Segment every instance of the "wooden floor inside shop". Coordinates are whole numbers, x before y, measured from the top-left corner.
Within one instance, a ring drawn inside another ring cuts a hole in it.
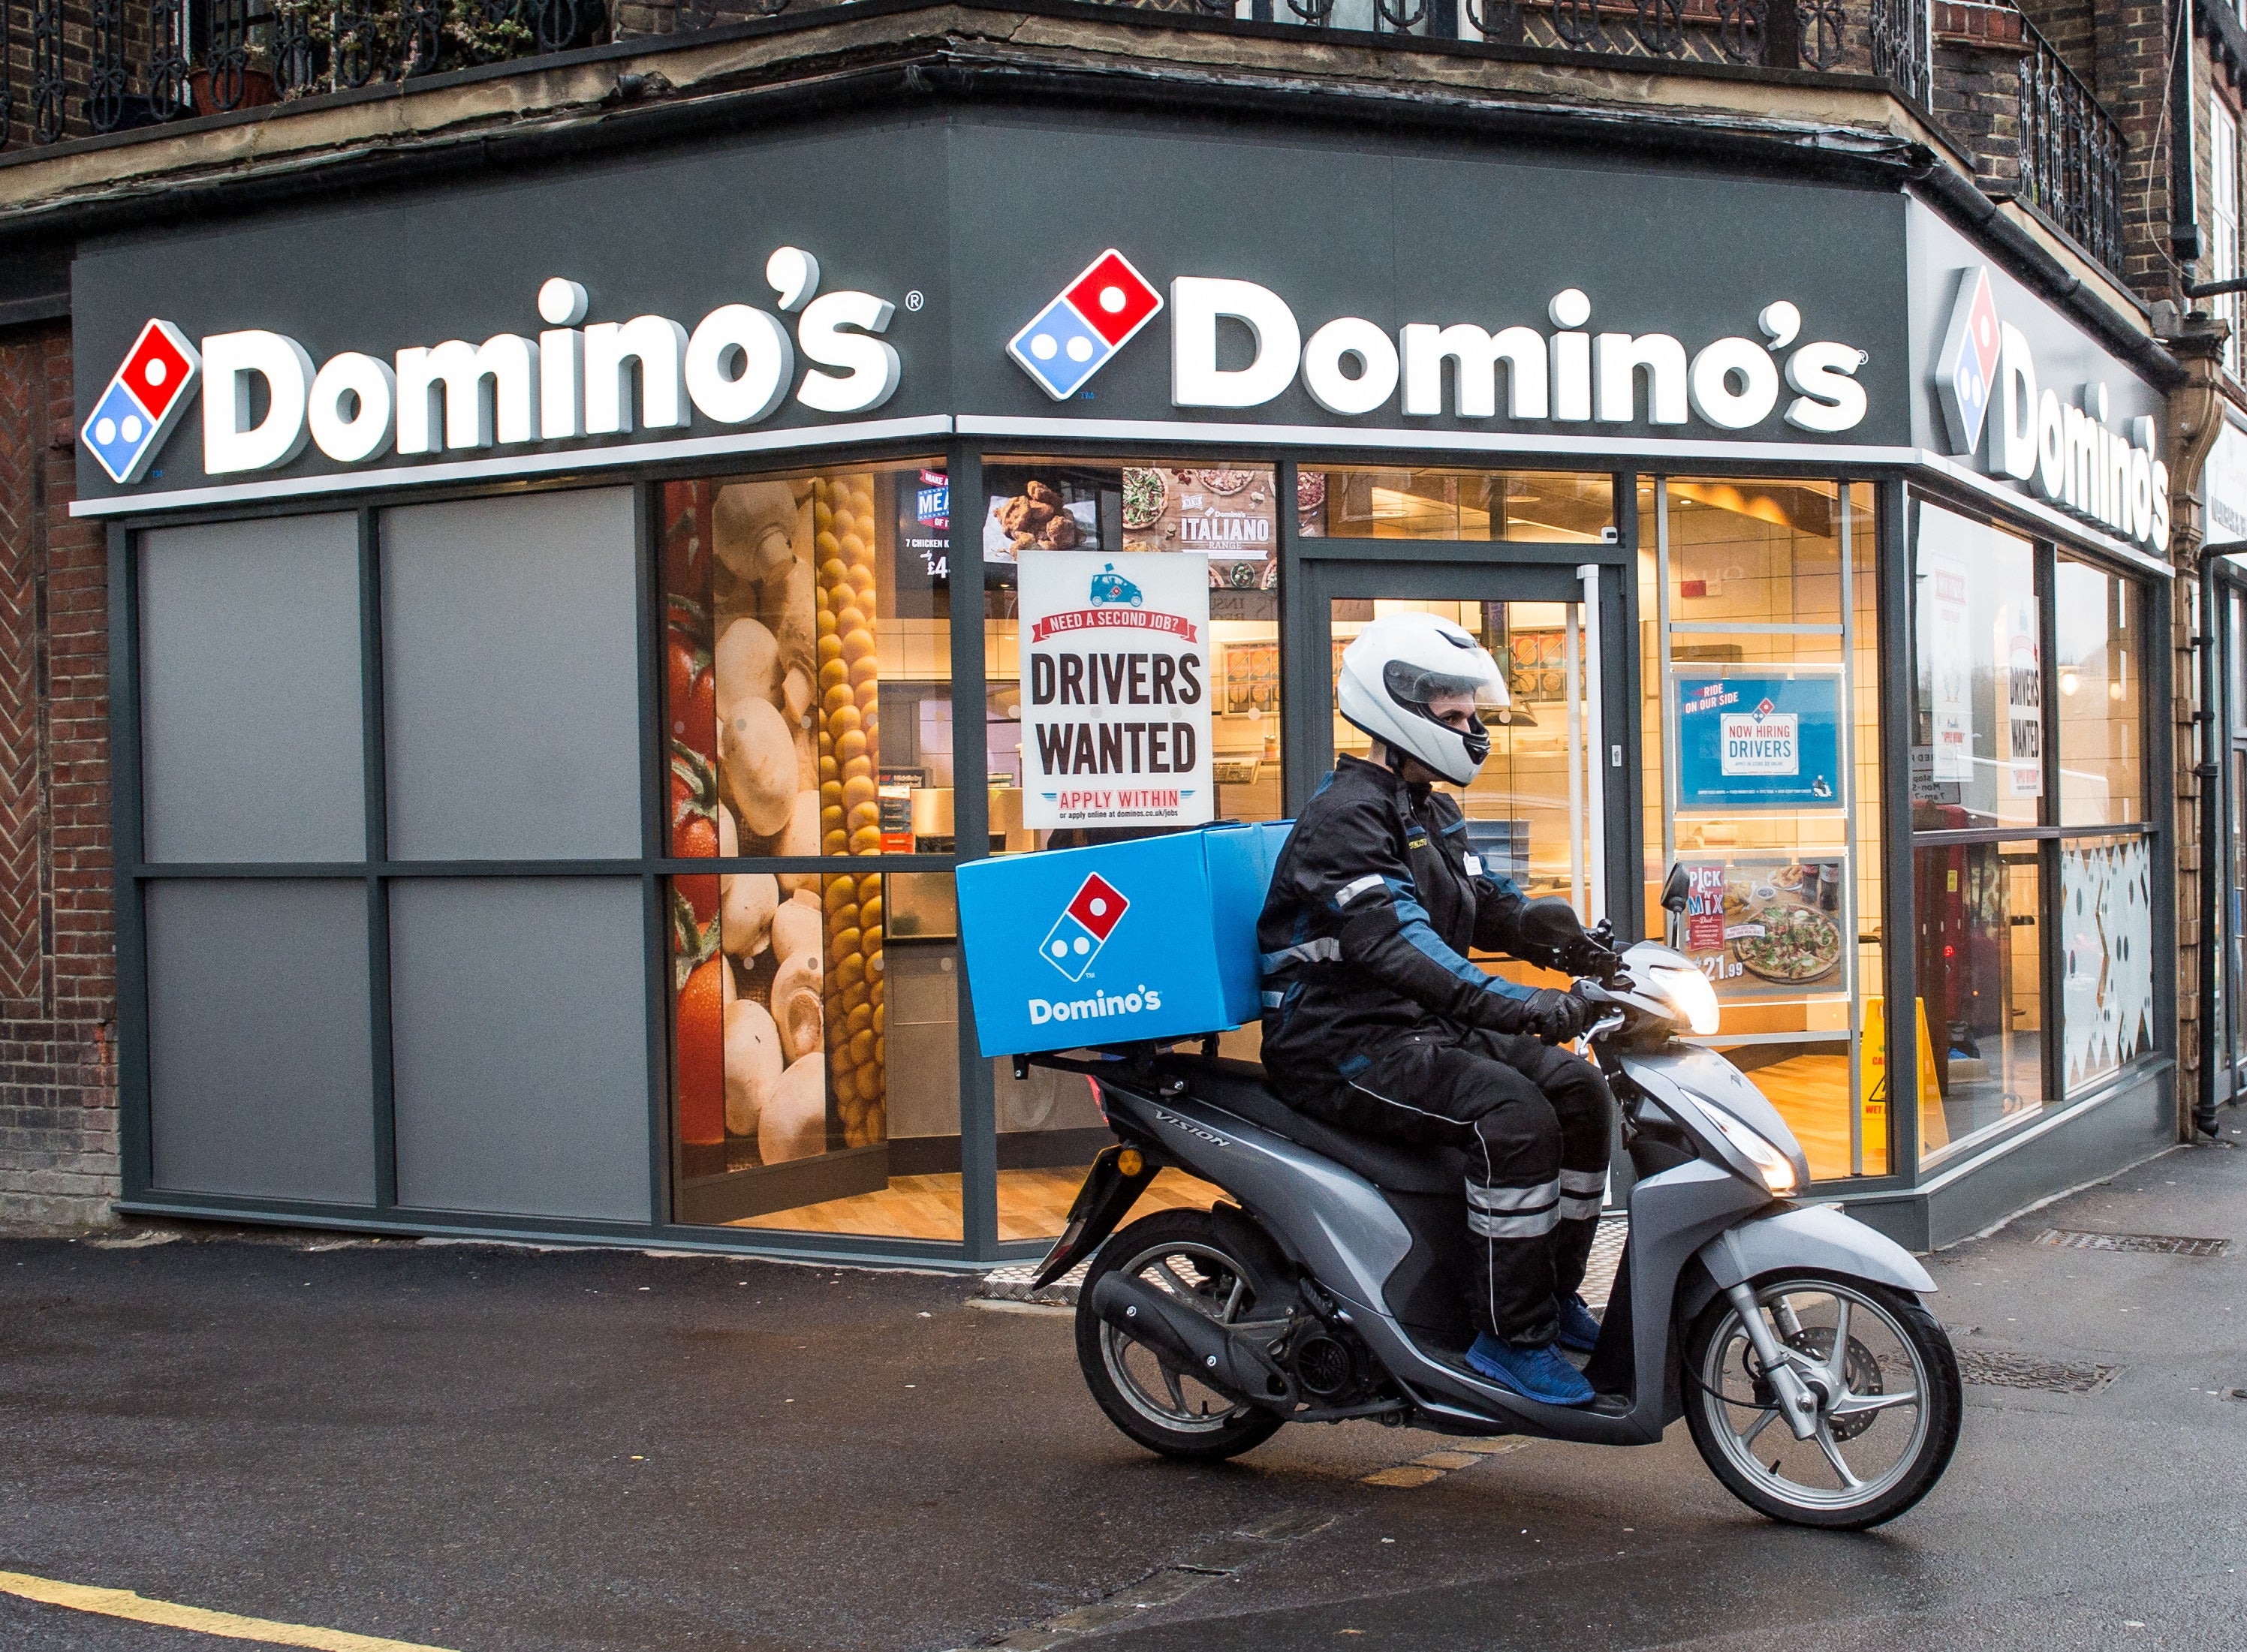
[[[1803,1146],[1813,1180],[1840,1179],[1850,1176],[1847,1057],[1838,1055],[1804,1055],[1751,1071],[1747,1076],[1779,1112]],[[1888,1171],[1887,1132],[1882,1111],[1876,1103],[1868,1108],[1863,1132],[1863,1174],[1882,1175]],[[1931,1152],[1950,1142],[1949,1128],[1938,1097],[1923,1097],[1920,1109],[1922,1151]]]
[[[736,1227],[958,1242],[962,1237],[960,1176],[949,1173],[893,1178],[883,1190],[734,1222]],[[1048,1239],[1060,1235],[1088,1167],[1001,1171],[998,1177],[999,1238],[1002,1242]],[[1174,1170],[1162,1171],[1134,1206],[1134,1216],[1168,1207],[1205,1208],[1222,1195],[1217,1188]]]
[[[960,1178],[955,1173],[894,1177],[883,1190],[737,1221],[730,1225],[745,1228],[958,1242],[962,1237]],[[1839,1055],[1802,1055],[1755,1070],[1748,1076],[1788,1123],[1804,1148],[1813,1178],[1821,1181],[1850,1176],[1847,1059]],[[998,1176],[999,1238],[1007,1243],[1057,1238],[1086,1171],[1080,1167],[1001,1171]],[[1222,1196],[1219,1190],[1175,1170],[1164,1170],[1135,1207],[1135,1213],[1174,1207],[1204,1208]],[[1863,1173],[1875,1176],[1888,1171],[1886,1130],[1876,1114],[1868,1118],[1863,1147]],[[1931,1150],[1950,1139],[1941,1108],[1922,1108],[1922,1140]]]

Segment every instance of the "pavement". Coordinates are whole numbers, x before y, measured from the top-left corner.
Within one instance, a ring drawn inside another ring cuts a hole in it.
[[[1291,1429],[1232,1465],[1186,1468],[1141,1454],[1098,1414],[1078,1377],[1064,1312],[974,1303],[973,1280],[704,1258],[231,1232],[0,1240],[0,1567],[75,1604],[39,1604],[0,1575],[0,1643],[9,1652],[209,1652],[245,1638],[362,1652],[434,1646],[459,1652],[764,1652],[1076,1647],[1136,1652],[1309,1646],[1439,1652],[1520,1648],[2217,1648],[2247,1643],[2247,1143],[2230,1113],[2221,1144],[2183,1148],[1931,1259],[1938,1311],[1972,1368],[1996,1376],[2039,1367],[2083,1391],[1974,1384],[1953,1468],[1917,1510],[1868,1535],[1778,1527],[1736,1504],[1704,1469],[1683,1428],[1636,1451],[1517,1442],[1461,1443],[1369,1423]],[[2040,1244],[2049,1229],[2230,1239],[2219,1258]],[[162,1618],[121,1596],[72,1594],[59,1583],[217,1613],[184,1628],[96,1614],[88,1604]]]

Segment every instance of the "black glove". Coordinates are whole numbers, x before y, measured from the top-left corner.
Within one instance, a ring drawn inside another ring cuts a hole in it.
[[[1594,1007],[1571,992],[1543,987],[1533,991],[1523,1005],[1524,1031],[1551,1045],[1576,1040],[1594,1018]]]
[[[1572,976],[1606,980],[1619,963],[1618,955],[1595,934],[1587,934],[1567,944],[1561,951],[1558,967]]]

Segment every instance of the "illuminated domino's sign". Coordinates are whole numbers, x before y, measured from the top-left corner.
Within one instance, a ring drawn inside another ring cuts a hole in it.
[[[2168,471],[2158,454],[2158,436],[2152,417],[2134,418],[2127,433],[2107,428],[2111,399],[2106,383],[2084,383],[2073,405],[2063,400],[2059,388],[2039,386],[2037,360],[2025,332],[2002,317],[1986,266],[1964,268],[1933,377],[1951,451],[1960,456],[1981,454],[1987,474],[2009,478],[2064,510],[2160,552],[2167,548],[2170,526]]]
[[[345,351],[317,365],[301,342],[277,331],[252,329],[206,335],[198,352],[169,322],[150,321],[81,435],[112,480],[126,486],[140,481],[187,406],[198,372],[203,379],[203,471],[213,478],[268,470],[289,463],[310,445],[338,464],[360,465],[393,454],[406,457],[686,427],[696,414],[724,426],[751,426],[772,416],[788,399],[821,413],[850,415],[878,407],[898,390],[899,354],[883,335],[895,311],[889,301],[860,290],[819,291],[819,264],[810,254],[789,246],[772,254],[765,273],[794,329],[771,311],[736,302],[714,308],[692,330],[660,314],[586,324],[586,289],[562,276],[546,280],[536,295],[543,331],[400,349],[391,358]],[[812,364],[797,381],[797,352]]]

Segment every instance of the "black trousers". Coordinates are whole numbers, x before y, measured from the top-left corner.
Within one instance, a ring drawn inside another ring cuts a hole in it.
[[[1513,1342],[1542,1346],[1555,1336],[1558,1299],[1574,1294],[1582,1283],[1602,1201],[1615,1115],[1614,1099],[1600,1072],[1582,1057],[1531,1038],[1472,1030],[1455,1034],[1410,1034],[1368,1051],[1320,1110],[1347,1129],[1464,1148],[1470,1164],[1465,1191],[1474,1268],[1465,1286],[1469,1314],[1478,1328]]]

